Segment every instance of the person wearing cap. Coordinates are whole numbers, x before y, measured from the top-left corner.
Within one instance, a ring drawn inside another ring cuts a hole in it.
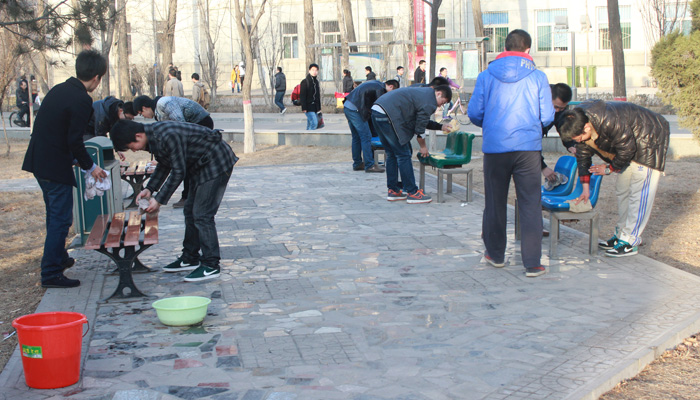
[[[606,241],[599,242],[599,247],[604,250],[606,256],[615,257],[631,256],[638,253],[638,247],[642,242],[641,236],[649,219],[660,177],[663,173],[670,139],[670,129],[668,121],[661,115],[640,106],[626,102],[604,101],[590,101],[562,114],[558,127],[561,141],[576,141],[576,153],[579,177],[583,187],[582,193],[575,202],[588,202],[590,197],[590,175],[618,174],[616,181],[616,191],[618,204],[618,218],[614,234]],[[598,155],[605,163],[592,165],[592,155]]]

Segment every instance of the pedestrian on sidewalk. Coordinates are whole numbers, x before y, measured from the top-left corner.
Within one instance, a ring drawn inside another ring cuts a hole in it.
[[[376,75],[372,70],[371,66],[367,66],[365,67],[366,75],[366,81],[377,80]]]
[[[419,65],[416,69],[414,73],[414,84],[423,84],[427,83],[426,80],[426,61],[424,60],[419,60]]]
[[[483,135],[485,207],[483,217],[482,237],[486,248],[484,258],[491,265],[499,268],[505,266],[507,201],[511,177],[515,183],[522,229],[521,251],[526,277],[536,277],[546,273],[541,261],[542,223],[541,198],[541,169],[542,127],[550,124],[554,118],[554,110],[551,98],[551,91],[546,75],[537,69],[529,53],[532,43],[531,36],[524,30],[517,29],[509,32],[505,42],[506,51],[498,55],[485,71],[478,75],[476,85],[468,107],[468,117],[477,126],[482,127]]]
[[[139,115],[149,119],[155,118],[156,121],[172,121],[187,122],[203,126],[213,130],[214,124],[209,112],[196,102],[187,98],[177,97],[157,97],[153,99],[145,95],[135,97],[133,104],[134,109]],[[189,195],[189,180],[186,175],[184,182],[184,186],[181,199],[173,204],[173,208],[183,208]]]
[[[239,64],[238,73],[240,85],[242,87],[244,82],[245,74],[245,66],[243,61],[242,60]]]
[[[347,94],[351,92],[355,87],[353,79],[351,75],[351,73],[348,69],[344,69],[343,72],[344,77],[343,78],[342,83],[343,89],[343,93]]]
[[[168,81],[165,86],[164,91],[164,96],[184,97],[184,89],[181,81],[177,77],[177,70],[173,68],[170,68],[168,74]]]
[[[136,202],[143,198],[148,199],[149,205],[145,212],[158,212],[161,205],[166,204],[182,181],[188,177],[190,181],[189,192],[184,208],[185,226],[182,255],[162,269],[167,273],[191,271],[184,279],[187,283],[213,279],[220,276],[220,249],[215,222],[215,218],[222,200],[234,166],[238,159],[231,148],[222,137],[220,131],[193,124],[173,121],[158,122],[151,124],[142,124],[132,121],[122,120],[113,127],[110,135],[115,148],[120,151],[130,150],[135,151],[145,150],[151,153],[158,162],[156,167],[144,190],[137,194]]]
[[[425,142],[424,135],[431,116],[436,110],[438,106],[445,104],[452,96],[450,86],[439,86],[435,88],[425,87],[410,87],[389,92],[379,98],[372,107],[372,122],[386,151],[386,169],[388,194],[387,201],[407,200],[408,203],[428,203],[433,199],[416,186],[412,162],[412,150],[410,142],[415,135],[420,147],[420,152],[423,157],[428,157],[429,153]],[[398,184],[399,173],[403,184],[404,194]]]
[[[79,286],[80,280],[67,278],[63,271],[75,264],[75,260],[69,257],[65,247],[67,235],[72,224],[73,198],[73,187],[77,186],[72,167],[76,163],[99,182],[108,175],[93,161],[84,146],[83,137],[93,112],[92,100],[89,94],[97,88],[107,70],[106,60],[95,50],[85,50],[78,54],[75,66],[77,76],[55,86],[47,93],[42,104],[41,111],[37,116],[23,164],[22,169],[33,173],[41,188],[46,209],[46,235],[41,263],[41,287],[52,288],[67,288]]]
[[[351,149],[352,153],[354,171],[364,171],[370,173],[383,173],[385,170],[377,165],[374,160],[371,142],[372,135],[372,129],[369,122],[371,115],[371,108],[375,101],[386,93],[399,88],[399,83],[395,80],[390,80],[385,83],[376,80],[362,83],[345,98],[343,110],[351,131],[352,139],[352,145]]]
[[[395,78],[394,79],[398,82],[399,82],[400,87],[404,88],[409,86],[408,83],[407,79],[405,75],[405,70],[403,66],[398,66],[397,69],[397,74]]]
[[[239,66],[235,65],[231,73],[231,81],[232,93],[240,93],[239,74]]]
[[[284,96],[286,92],[286,77],[283,72],[281,67],[277,67],[277,72],[274,77],[275,79],[275,103],[280,110],[280,114],[285,114],[286,108],[283,102]]]
[[[584,190],[575,203],[588,202],[590,195],[590,176],[617,173],[616,190],[618,205],[618,219],[614,233],[610,239],[599,243],[599,247],[605,250],[605,256],[620,257],[638,254],[638,247],[642,242],[641,236],[649,219],[660,177],[663,173],[670,139],[670,129],[668,121],[662,116],[643,107],[627,102],[588,101],[563,114],[558,127],[562,141],[575,141],[579,178]],[[594,154],[604,160],[604,164],[592,165],[592,158]]]
[[[320,85],[317,78],[319,69],[318,65],[314,63],[309,65],[308,73],[305,79],[301,81],[300,88],[300,99],[302,112],[306,114],[307,120],[307,125],[306,130],[315,130],[318,126],[318,117],[317,113],[321,110],[321,100]]]

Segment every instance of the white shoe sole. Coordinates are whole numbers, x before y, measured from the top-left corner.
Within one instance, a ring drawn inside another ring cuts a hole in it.
[[[543,275],[547,273],[546,269],[544,270],[533,272],[527,272],[526,270],[526,277],[537,277]]]
[[[185,277],[184,280],[186,282],[195,282],[214,279],[220,277],[220,273],[216,274],[214,274],[197,278],[191,278]]]
[[[487,263],[496,268],[501,268],[505,267],[505,262],[501,263],[497,263],[491,259],[484,257],[484,259]]]
[[[638,254],[638,250],[633,250],[633,251],[626,253],[620,253],[616,254],[610,253],[606,251],[605,254],[606,256],[615,258],[616,257],[624,257],[636,255]]]
[[[406,197],[387,197],[387,200],[390,201],[398,201],[405,200],[408,198]]]
[[[423,200],[416,200],[408,199],[406,203],[413,204],[430,203],[432,201],[432,197],[431,199]]]
[[[200,264],[191,266],[184,267],[180,267],[176,269],[166,269],[166,267],[162,268],[163,272],[170,273],[175,273],[185,271],[192,271],[197,269],[200,265]]]

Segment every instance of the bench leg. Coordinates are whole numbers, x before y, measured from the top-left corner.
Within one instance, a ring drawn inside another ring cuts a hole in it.
[[[134,259],[134,263],[132,269],[132,273],[147,273],[154,272],[155,270],[146,266],[137,257],[135,258]],[[118,267],[116,268],[110,272],[110,274],[115,275],[119,274],[119,269]]]
[[[421,163],[420,164],[420,174],[419,185],[419,189],[424,190],[425,190],[425,173],[426,175],[425,168],[425,164]]]
[[[136,196],[139,192],[143,190],[143,184],[146,179],[146,175],[132,175],[124,177],[131,187],[133,192],[132,196],[126,198],[131,200],[130,204],[124,209],[137,208],[136,200]]]
[[[550,214],[550,244],[549,255],[550,259],[557,258],[557,248],[559,237],[560,230],[559,229],[559,220],[553,210]]]
[[[447,176],[447,182],[446,193],[452,193],[452,181],[453,175],[450,173],[448,173]]]
[[[598,214],[596,213],[591,219],[590,223],[589,240],[589,255],[596,255],[598,248],[597,243],[599,231],[598,233],[599,222],[598,219]]]
[[[443,195],[443,184],[444,186],[442,169],[438,168],[437,179],[437,203],[441,203],[445,201]]]
[[[124,257],[118,255],[122,248],[112,248],[111,251],[105,248],[98,249],[99,252],[106,255],[116,263],[119,271],[119,283],[114,293],[99,302],[106,302],[113,298],[118,298],[122,299],[144,297],[150,297],[143,293],[136,287],[132,277],[132,270],[135,260],[139,254],[152,245],[143,245],[137,251],[134,246],[130,246],[124,247]],[[126,294],[125,291],[128,287],[130,293]]]
[[[466,186],[466,202],[469,203],[473,201],[473,179],[472,175],[473,171],[471,168],[467,173]]]

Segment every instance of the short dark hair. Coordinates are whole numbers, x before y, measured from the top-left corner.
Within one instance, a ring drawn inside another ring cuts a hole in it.
[[[564,143],[572,141],[574,137],[580,136],[584,132],[584,127],[589,121],[589,119],[582,108],[576,108],[566,111],[562,114],[557,125],[557,130],[559,133],[561,139]]]
[[[350,76],[351,76],[351,72],[347,69],[344,69],[343,72],[343,74]]]
[[[366,66],[365,69],[366,70],[370,72],[372,72],[372,70],[371,66]]]
[[[111,129],[109,136],[113,143],[114,149],[117,151],[124,151],[128,150],[127,145],[136,141],[135,133],[145,133],[145,128],[143,124],[134,121],[126,120],[118,120]]]
[[[550,84],[552,96],[552,100],[559,99],[564,103],[568,103],[572,100],[573,94],[571,87],[564,83],[558,83],[556,84]]]
[[[421,64],[423,64],[427,62],[424,60],[420,60],[419,62],[419,66]]]
[[[168,73],[170,76],[177,77],[177,69],[175,67],[168,69]]]
[[[385,81],[385,84],[393,87],[393,89],[397,89],[400,88],[400,84],[397,80],[393,79]]]
[[[191,78],[196,80],[200,80],[200,77],[198,73],[193,73],[191,76]]]
[[[505,47],[506,51],[513,51],[524,52],[531,47],[532,41],[530,34],[524,30],[520,29],[515,29],[507,35],[505,43]]]
[[[429,86],[434,87],[440,86],[449,85],[449,83],[447,79],[441,76],[436,76],[430,81]]]
[[[399,66],[395,69],[397,69],[397,71],[405,68],[403,66]]]
[[[278,65],[277,70],[278,72],[282,72],[282,67],[279,67]]]
[[[76,77],[80,80],[86,82],[91,80],[96,76],[102,77],[107,72],[107,63],[104,57],[98,52],[94,50],[83,50],[77,55],[75,68],[76,72]]]
[[[122,108],[122,109],[125,114],[134,115],[134,116],[138,114],[134,111],[133,101],[128,101],[130,102],[125,102]]]
[[[444,67],[441,67],[443,68],[440,68],[439,72],[441,73],[442,72],[448,68]]]
[[[313,63],[309,65],[308,70],[309,70],[314,67],[318,69],[320,69],[318,65],[318,64]]]
[[[434,87],[435,92],[439,92],[442,93],[443,97],[444,98],[448,99],[448,101],[452,99],[452,91],[449,85],[439,85]]]
[[[155,110],[154,101],[153,99],[146,95],[140,95],[142,96],[137,96],[133,101],[133,108],[136,112],[137,113],[141,112],[144,106]]]

